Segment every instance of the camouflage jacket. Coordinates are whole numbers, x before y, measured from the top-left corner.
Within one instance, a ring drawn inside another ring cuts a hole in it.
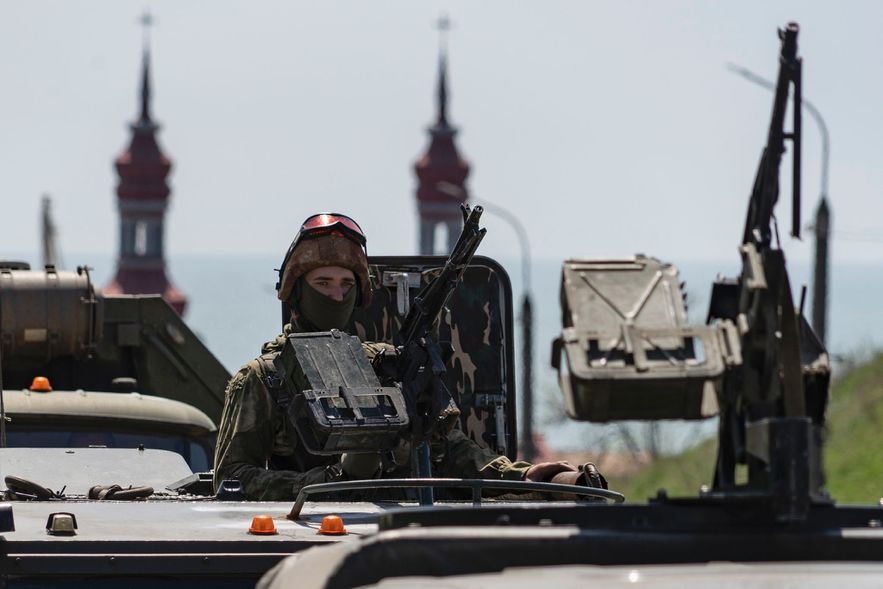
[[[302,447],[295,432],[268,388],[262,361],[254,360],[241,368],[230,381],[225,392],[225,403],[218,435],[214,464],[214,483],[216,490],[224,479],[239,479],[248,500],[293,500],[302,486],[329,481],[339,476],[339,456],[321,456],[310,454]],[[515,462],[475,443],[458,428],[453,428],[446,434],[440,434],[431,443],[433,475],[445,477],[482,478],[523,480],[530,464],[525,462]],[[383,476],[406,476],[410,449],[404,441],[393,453],[396,458],[395,463],[384,462]],[[284,343],[284,335],[280,335],[274,341],[264,344],[262,351],[265,356],[280,353]],[[388,344],[363,343],[363,348],[370,359]]]

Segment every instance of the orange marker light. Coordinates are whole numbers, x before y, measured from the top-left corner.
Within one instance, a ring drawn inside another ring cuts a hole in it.
[[[35,376],[30,387],[30,391],[41,392],[52,392],[52,387],[47,377],[41,376]]]
[[[320,528],[318,531],[319,534],[328,535],[344,535],[348,533],[344,525],[342,518],[336,515],[328,515],[323,518]]]
[[[268,515],[258,515],[253,518],[251,526],[249,529],[249,533],[259,535],[272,535],[278,533],[275,527],[272,517]]]

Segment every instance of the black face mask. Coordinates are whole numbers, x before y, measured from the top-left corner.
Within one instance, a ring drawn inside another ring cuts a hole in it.
[[[342,301],[337,301],[330,297],[321,293],[301,279],[299,286],[296,308],[299,314],[298,323],[307,331],[317,330],[322,331],[328,331],[332,329],[345,330],[353,311],[358,292],[358,285],[355,285],[347,291]]]

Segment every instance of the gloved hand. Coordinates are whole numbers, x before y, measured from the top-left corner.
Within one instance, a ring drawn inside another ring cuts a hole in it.
[[[534,465],[527,471],[526,479],[536,481],[607,489],[608,485],[606,480],[594,464],[589,462],[576,467],[567,462],[548,462]],[[556,498],[568,500],[580,499],[584,496],[562,494],[555,494]]]
[[[371,453],[345,453],[341,455],[341,467],[346,478],[353,480],[373,479],[378,475],[381,467],[380,454],[373,452]]]
[[[582,486],[607,489],[608,485],[606,480],[594,464],[589,462],[579,466],[575,471],[562,472],[554,476],[549,482],[565,484],[572,484]]]
[[[582,472],[588,487],[608,489],[608,483],[605,477],[599,471],[594,463],[588,462],[579,466],[579,470]]]
[[[571,484],[593,488],[607,489],[608,485],[606,480],[594,464],[589,462],[579,466],[576,472],[569,471],[560,473],[552,478],[551,482],[556,483]],[[602,501],[604,499],[581,495],[574,495],[560,494],[561,498],[571,500]]]
[[[394,383],[397,375],[398,349],[389,344],[381,343],[375,343],[367,344],[363,343],[363,349],[365,349],[376,375],[384,386],[390,386]]]
[[[558,462],[545,462],[532,465],[528,470],[525,476],[526,480],[537,482],[563,482],[561,481],[553,481],[553,478],[561,474],[573,473],[574,475],[578,475],[578,468],[563,460]]]

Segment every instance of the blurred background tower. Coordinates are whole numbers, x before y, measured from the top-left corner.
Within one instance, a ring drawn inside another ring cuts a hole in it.
[[[416,195],[419,220],[419,252],[422,256],[435,254],[435,231],[439,224],[445,225],[447,232],[446,253],[451,250],[462,227],[462,215],[458,207],[469,199],[465,185],[470,169],[469,165],[459,154],[454,141],[457,129],[449,123],[447,113],[448,100],[447,89],[447,51],[445,34],[450,27],[450,21],[444,16],[437,21],[440,34],[439,65],[437,95],[437,118],[435,124],[429,128],[430,141],[428,149],[417,161],[414,167],[418,180]]]
[[[115,166],[120,179],[117,187],[118,205],[120,214],[119,247],[116,276],[103,290],[108,294],[160,294],[182,316],[186,306],[186,297],[169,280],[166,273],[164,254],[164,220],[170,193],[166,179],[171,169],[171,162],[158,145],[155,135],[160,126],[152,120],[150,112],[150,57],[147,29],[151,22],[150,16],[146,13],[142,20],[145,30],[139,119],[130,125],[132,137],[129,147],[116,159]]]

